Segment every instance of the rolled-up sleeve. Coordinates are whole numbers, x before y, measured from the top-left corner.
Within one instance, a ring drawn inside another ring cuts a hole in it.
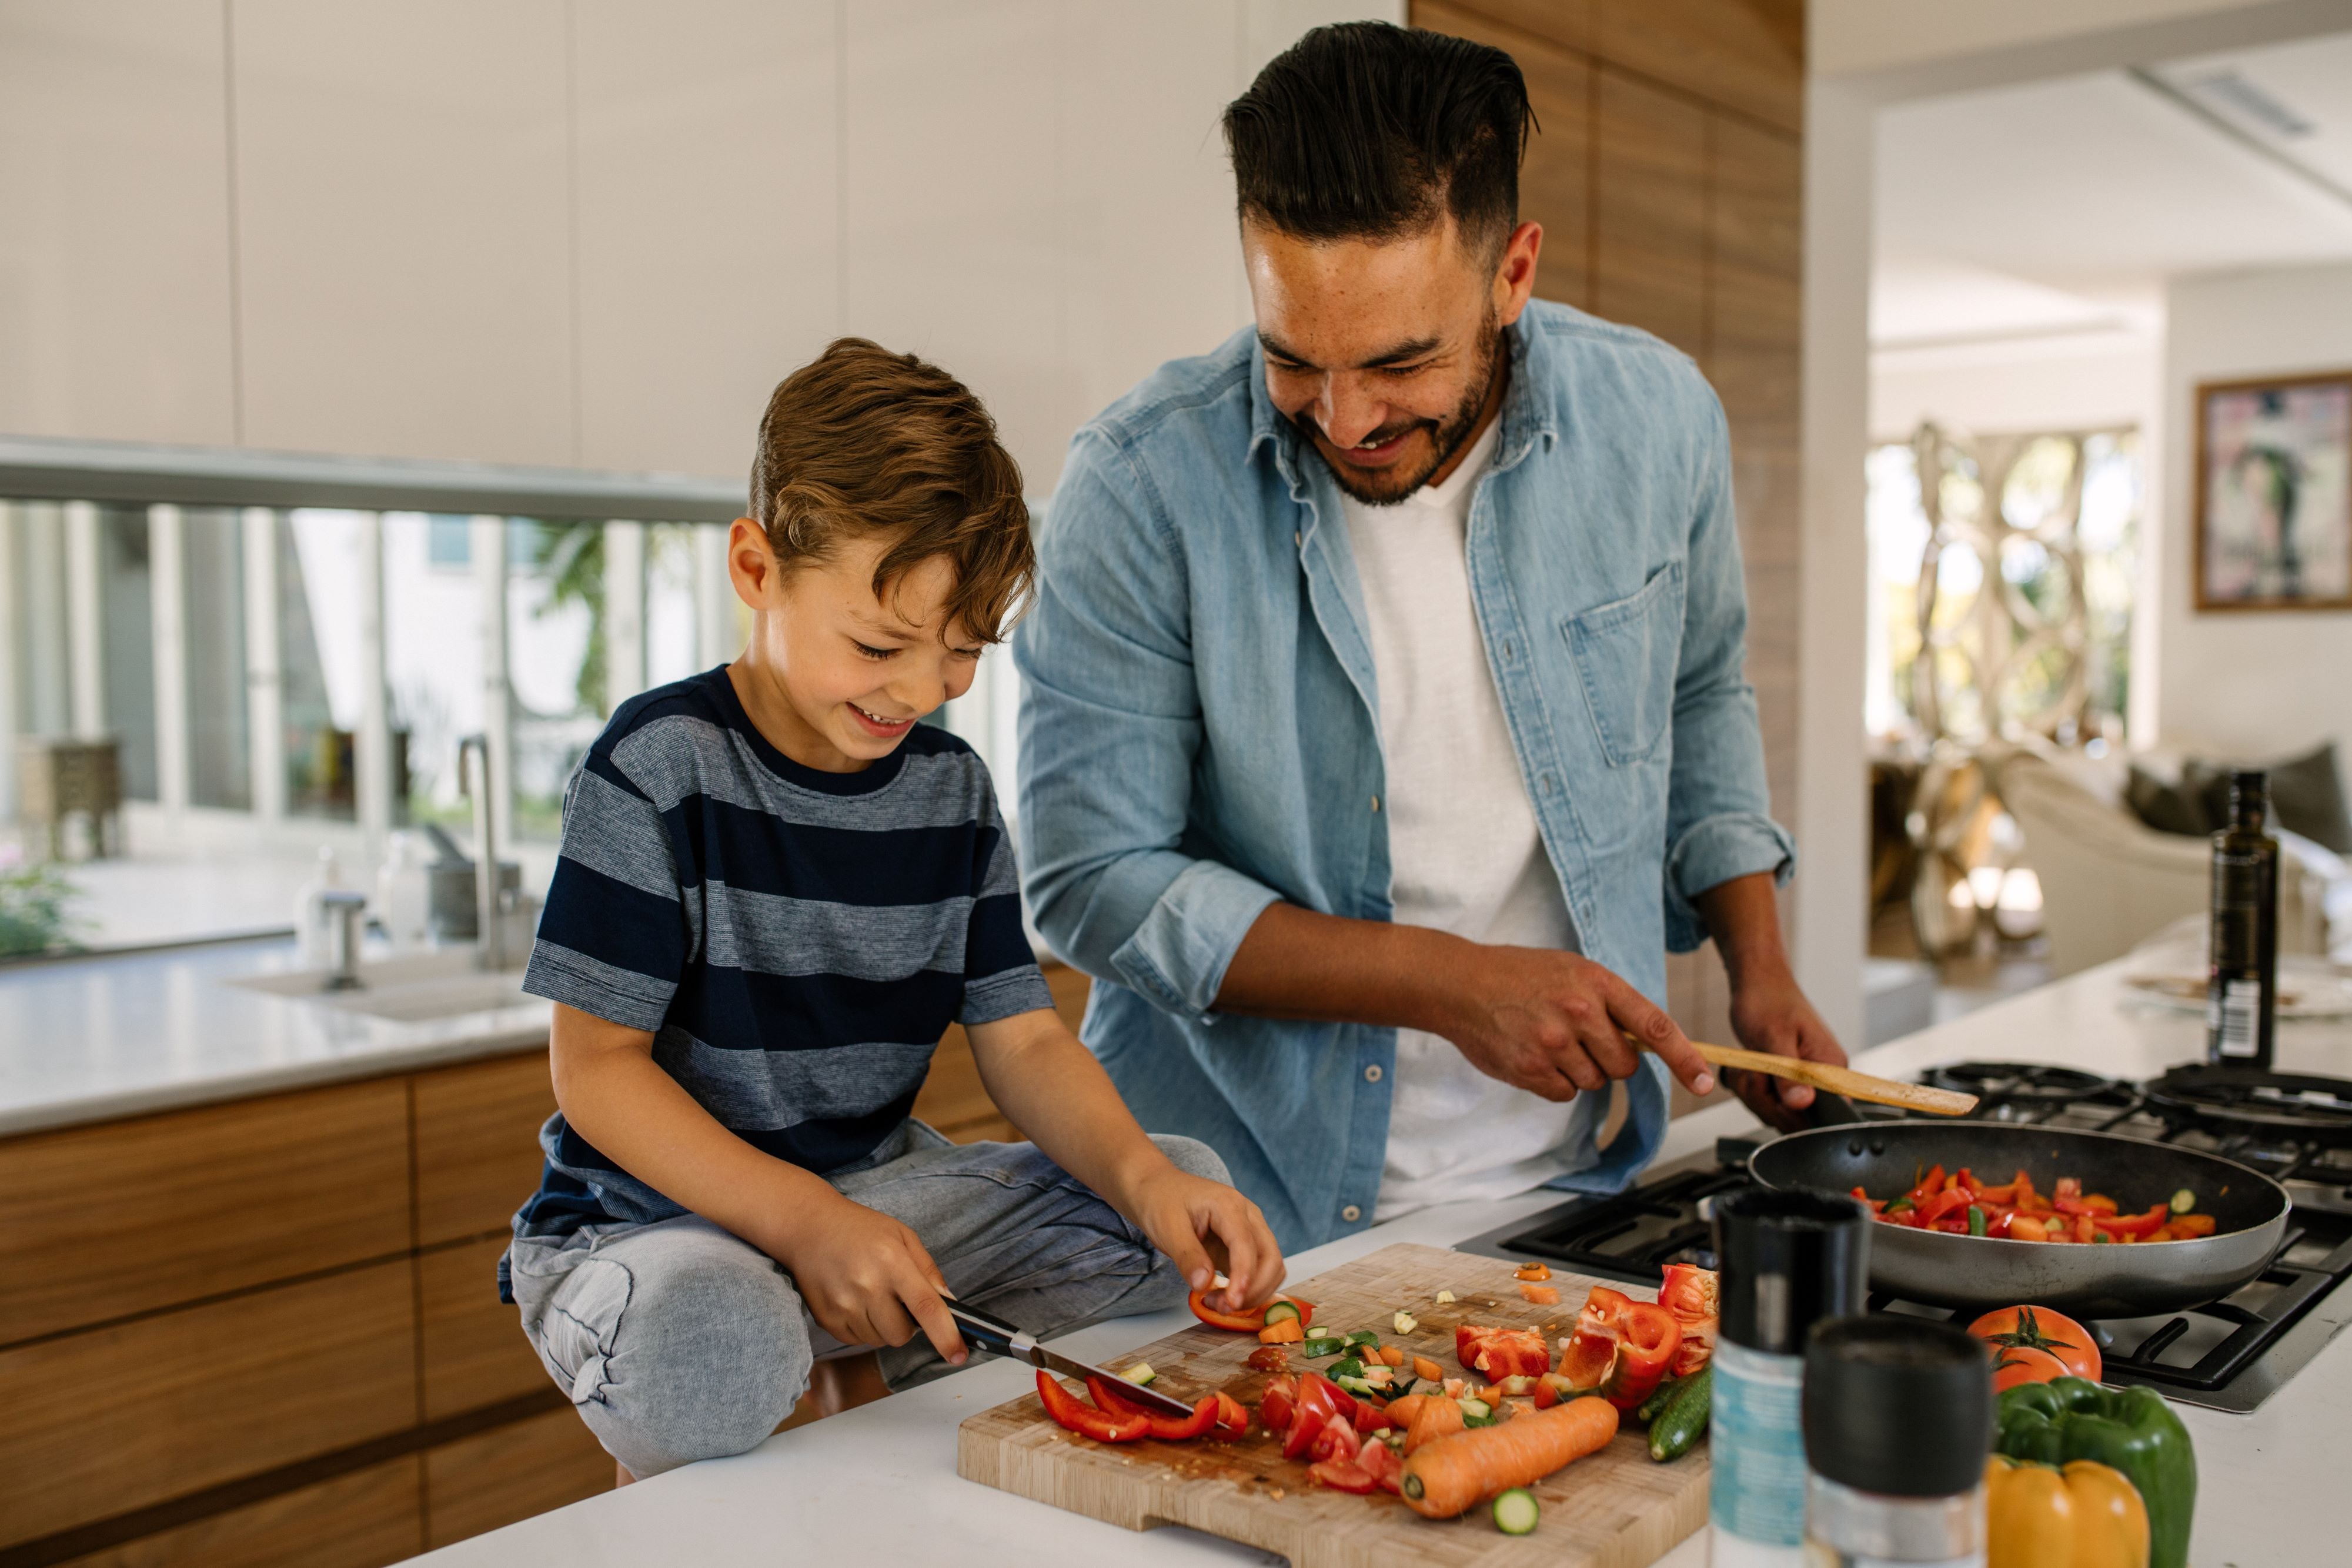
[[[1235,950],[1276,892],[1230,866],[1186,852],[1183,846],[1202,723],[1191,645],[1189,591],[1181,547],[1148,476],[1112,431],[1097,426],[1080,432],[1040,533],[1038,599],[1014,636],[1014,661],[1024,679],[1017,767],[1025,893],[1039,930],[1060,956],[1093,975],[1126,985],[1169,1011],[1206,1019]]]
[[[1746,600],[1731,484],[1728,433],[1719,402],[1707,394],[1708,421],[1696,466],[1697,481],[1688,552],[1684,637],[1675,694],[1673,753],[1664,863],[1667,946],[1671,952],[1696,949],[1708,935],[1694,901],[1706,891],[1739,876],[1769,872],[1784,883],[1794,871],[1795,849],[1791,837],[1772,819],[1755,695],[1744,676]]]

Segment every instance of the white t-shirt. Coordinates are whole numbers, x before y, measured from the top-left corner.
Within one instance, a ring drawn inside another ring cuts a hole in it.
[[[1544,850],[1486,653],[1468,580],[1465,542],[1472,492],[1491,461],[1500,423],[1492,421],[1449,478],[1384,507],[1341,499],[1364,601],[1378,685],[1394,922],[1434,928],[1482,943],[1575,950],[1576,937],[1557,876]],[[1416,1030],[1399,1030],[1384,1176],[1373,1218],[1383,1221],[1442,1201],[1496,1198],[1528,1190],[1572,1168],[1563,1149],[1579,1117],[1593,1113],[1597,1096],[1558,1104],[1480,1073],[1449,1040]]]

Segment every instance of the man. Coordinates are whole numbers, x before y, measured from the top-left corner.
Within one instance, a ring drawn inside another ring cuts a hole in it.
[[[1793,865],[1790,839],[1769,817],[1753,695],[1741,675],[1745,612],[1723,413],[1692,362],[1654,338],[1530,298],[1542,230],[1517,220],[1517,168],[1531,120],[1520,72],[1500,50],[1433,34],[1358,23],[1316,30],[1268,67],[1225,116],[1256,324],[1204,358],[1167,365],[1079,433],[1041,538],[1041,597],[1015,642],[1026,685],[1020,758],[1027,894],[1046,939],[1098,979],[1084,1034],[1146,1126],[1209,1142],[1291,1250],[1440,1200],[1496,1197],[1542,1185],[1613,1191],[1655,1152],[1668,1113],[1667,1067],[1699,1093],[1713,1086],[1704,1063],[1662,1011],[1664,954],[1715,936],[1731,974],[1735,1028],[1749,1047],[1839,1062],[1843,1054],[1791,977],[1772,893]],[[1759,1113],[1787,1124],[1811,1092],[1739,1084]],[[1627,1081],[1629,1115],[1612,1142],[1599,1148],[1610,1080]]]

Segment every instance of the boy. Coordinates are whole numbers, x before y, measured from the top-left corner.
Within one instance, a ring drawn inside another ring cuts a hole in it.
[[[541,1130],[542,1186],[518,1215],[504,1272],[534,1349],[629,1479],[754,1447],[793,1408],[819,1355],[879,1346],[885,1381],[967,1355],[940,1297],[950,1292],[1038,1333],[1171,1304],[1223,1262],[1232,1311],[1263,1304],[1283,1275],[1266,1223],[1202,1144],[1144,1134],[1096,1061],[1059,1021],[1022,928],[1015,868],[984,768],[965,744],[917,720],[963,691],[1034,573],[1019,473],[977,399],[935,366],[846,338],[777,387],[761,425],[748,517],[730,532],[730,576],[755,621],[741,659],[625,703],[571,780],[561,852],[524,988],[556,1003],[550,1056],[560,1110]],[[1035,1144],[952,1145],[908,1115],[939,1037],[960,1020],[992,1098]]]

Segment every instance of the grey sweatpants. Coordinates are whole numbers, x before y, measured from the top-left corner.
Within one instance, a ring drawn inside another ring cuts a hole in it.
[[[753,1448],[772,1432],[808,1387],[814,1359],[842,1348],[809,1314],[790,1276],[777,1261],[709,1221],[690,1214],[649,1224],[591,1226],[562,1239],[517,1238],[508,1255],[523,1330],[549,1372],[608,1451],[638,1478]],[[1030,1144],[950,1145],[926,1125],[909,1120],[882,1149],[879,1162],[831,1178],[837,1191],[913,1228],[957,1296],[1041,1335],[1097,1319],[1157,1310],[1183,1299],[1185,1281],[1139,1230]],[[1227,1170],[1208,1146],[1185,1137],[1158,1136],[1154,1141],[1181,1169],[1223,1182]],[[881,1354],[885,1379],[899,1386],[939,1361],[922,1336]]]

